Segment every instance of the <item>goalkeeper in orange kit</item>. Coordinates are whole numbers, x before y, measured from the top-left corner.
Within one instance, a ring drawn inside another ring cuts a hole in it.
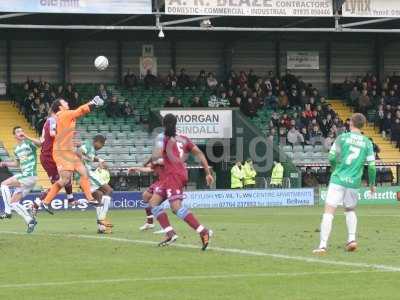
[[[60,177],[58,181],[53,184],[46,196],[42,201],[43,206],[48,212],[53,214],[49,205],[61,189],[70,182],[74,172],[80,173],[80,185],[84,193],[89,204],[98,205],[98,201],[94,199],[91,192],[89,179],[86,168],[75,150],[74,139],[75,133],[76,119],[77,119],[87,114],[95,107],[102,106],[105,102],[98,96],[97,96],[86,104],[81,106],[75,110],[70,110],[69,107],[68,102],[63,99],[56,100],[52,105],[52,111],[57,113],[57,130],[53,146],[53,158],[56,164]]]

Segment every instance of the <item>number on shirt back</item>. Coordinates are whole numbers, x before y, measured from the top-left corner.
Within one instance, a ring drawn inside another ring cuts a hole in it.
[[[179,153],[179,157],[182,159],[184,155],[184,144],[181,142],[177,142],[177,146]]]
[[[349,165],[351,165],[354,160],[357,159],[360,154],[361,150],[360,148],[354,146],[350,146],[349,148],[350,152],[346,160],[346,164]]]

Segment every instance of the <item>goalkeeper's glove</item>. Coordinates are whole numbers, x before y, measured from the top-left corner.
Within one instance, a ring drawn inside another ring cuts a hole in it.
[[[104,105],[104,101],[101,97],[97,96],[95,96],[89,103],[89,105],[93,105],[97,107],[103,106]]]

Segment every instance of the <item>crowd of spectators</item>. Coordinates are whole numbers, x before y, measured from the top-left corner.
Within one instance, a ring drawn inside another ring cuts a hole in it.
[[[354,107],[355,110],[369,116],[371,112],[371,116],[375,119],[375,124],[382,136],[389,139],[400,149],[400,76],[394,75],[386,77],[382,83],[378,82],[377,77],[370,73],[368,73],[364,76],[359,76],[353,81],[347,78],[345,80],[342,86],[343,93],[348,104]]]
[[[54,101],[59,98],[62,98],[68,101],[70,109],[75,109],[89,99],[82,99],[79,93],[72,84],[54,86],[47,82],[43,81],[36,82],[28,78],[27,79],[23,86],[24,93],[24,97],[17,97],[16,102],[21,111],[34,129],[40,134],[44,124],[49,114],[49,109]],[[134,107],[126,99],[124,103],[120,104],[116,96],[111,93],[103,84],[100,84],[98,88],[97,94],[105,100],[105,111],[107,116],[112,118],[121,117],[129,118],[135,115]]]
[[[182,69],[178,77],[172,69],[164,80],[158,80],[158,84],[165,89],[186,88],[207,89],[212,92],[208,100],[194,95],[190,107],[209,107],[213,108],[228,107],[237,107],[249,118],[255,118],[261,111],[270,110],[274,111],[271,122],[268,126],[269,138],[273,139],[276,143],[296,145],[297,144],[309,145],[321,144],[329,148],[338,134],[346,129],[346,125],[337,116],[330,106],[320,94],[318,90],[310,84],[305,83],[301,77],[296,77],[288,69],[283,77],[279,77],[270,72],[265,76],[256,75],[253,70],[236,72],[232,70],[225,80],[219,81],[212,72],[206,73],[203,69],[196,78],[190,78],[186,73],[185,69]],[[165,102],[164,107],[183,107],[181,100],[171,95]],[[279,115],[277,111],[283,111],[285,114]],[[302,113],[290,113],[294,110]]]

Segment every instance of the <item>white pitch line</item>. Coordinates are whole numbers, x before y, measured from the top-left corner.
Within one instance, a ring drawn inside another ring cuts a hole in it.
[[[217,252],[230,253],[242,255],[268,257],[279,259],[321,264],[330,265],[349,267],[364,268],[373,269],[383,271],[400,272],[400,267],[396,266],[377,264],[360,263],[356,262],[350,262],[331,260],[320,258],[287,255],[248,250],[231,248],[213,247],[209,246],[208,250]],[[135,240],[123,238],[104,236],[83,235],[65,234],[47,234],[47,236],[64,237],[83,239],[102,240],[136,244],[158,245],[158,242],[142,240]],[[174,247],[189,249],[199,249],[199,246],[188,244],[181,244],[173,244]],[[27,233],[9,231],[0,231],[0,234],[25,235]],[[42,236],[45,234],[39,234]]]
[[[34,288],[38,287],[61,286],[77,285],[96,284],[108,284],[132,282],[144,282],[151,281],[155,282],[174,281],[180,281],[185,280],[189,281],[194,280],[223,279],[261,278],[272,277],[292,277],[330,275],[344,275],[349,274],[372,273],[385,272],[384,271],[373,271],[348,271],[346,272],[342,271],[320,272],[300,272],[286,273],[282,272],[270,273],[225,274],[196,275],[178,276],[158,277],[136,278],[127,278],[105,279],[82,280],[78,281],[45,282],[31,283],[19,283],[1,284],[0,289],[7,288]]]

